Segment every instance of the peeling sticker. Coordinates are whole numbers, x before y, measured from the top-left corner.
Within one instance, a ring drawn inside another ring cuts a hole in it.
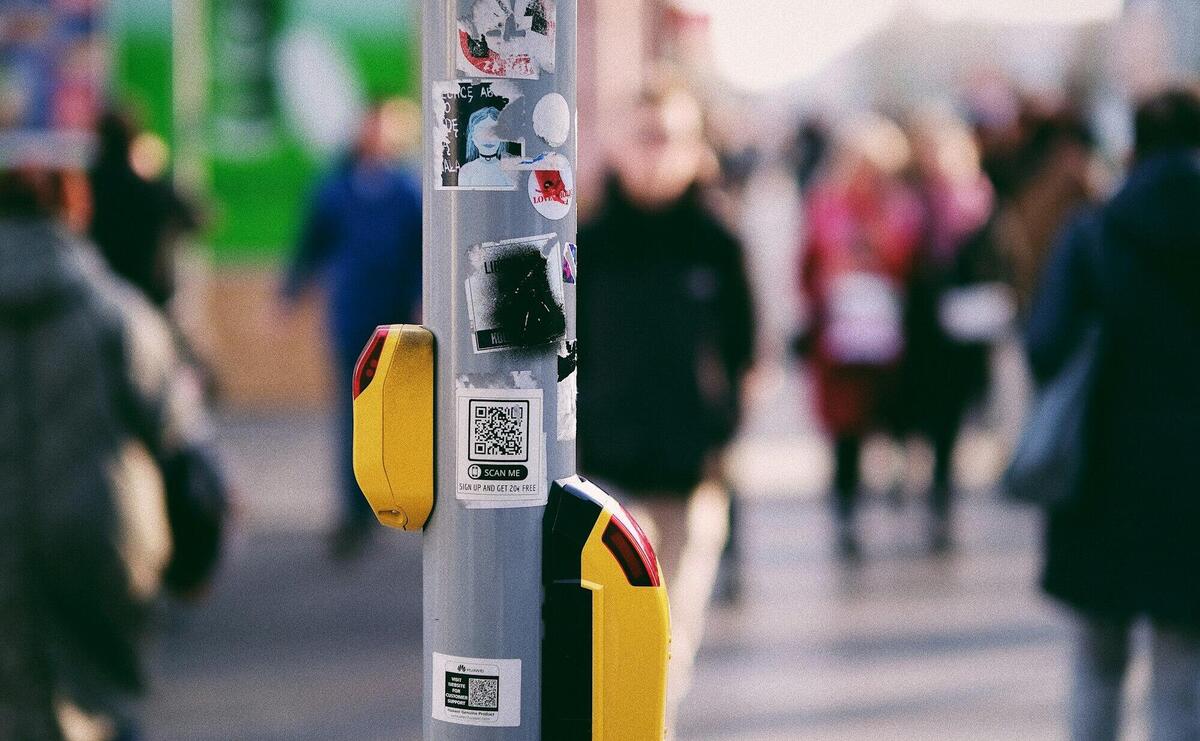
[[[436,720],[463,725],[505,727],[519,727],[521,716],[521,659],[466,658],[433,652],[432,657],[432,717]]]
[[[540,214],[551,220],[561,220],[569,214],[574,196],[574,181],[570,163],[563,158],[554,168],[537,168],[530,173],[528,184],[528,192],[531,203]]]
[[[456,38],[457,69],[465,76],[524,79],[538,79],[541,71],[555,72],[556,0],[458,0]]]
[[[465,283],[466,301],[474,351],[480,353],[545,345],[563,339],[568,328],[564,307],[564,293],[561,278],[551,267],[559,265],[562,259],[556,233],[474,245],[467,253],[472,272]]]
[[[575,285],[577,281],[577,246],[573,243],[567,243],[563,249],[562,261],[563,279],[563,283],[571,285]]]
[[[524,389],[530,390],[540,388],[532,372],[528,370],[506,372],[463,374],[458,376],[456,380],[456,387],[464,389],[497,388]]]
[[[565,156],[555,152],[544,152],[534,157],[524,158],[510,158],[504,161],[504,167],[509,170],[530,172],[536,170],[554,170],[569,169],[569,162]]]
[[[558,357],[557,412],[557,440],[561,442],[575,440],[577,436],[578,350],[578,341],[573,342],[564,342]]]
[[[568,139],[570,132],[571,115],[568,103],[564,96],[558,93],[549,93],[541,98],[535,106],[532,117],[535,133],[548,145],[555,148],[562,146]]]
[[[543,414],[543,391],[538,389],[460,387],[456,391],[457,456],[456,469],[456,497],[475,508],[539,506],[546,503],[548,490],[545,473],[545,454],[546,442],[542,428]]]
[[[436,181],[436,189],[485,190],[511,191],[517,189],[517,178],[508,171],[510,164],[524,160],[524,142],[504,140],[499,136],[498,129],[501,112],[521,95],[514,83],[502,80],[483,82],[459,80],[433,83],[433,98],[441,104],[435,107],[434,136],[436,171],[441,174]]]

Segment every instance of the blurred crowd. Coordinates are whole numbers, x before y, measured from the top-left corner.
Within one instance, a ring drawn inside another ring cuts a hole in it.
[[[833,441],[835,453],[834,491],[840,553],[853,559],[861,550],[855,520],[864,438],[872,433],[923,440],[932,451],[934,462],[929,498],[928,543],[935,553],[952,545],[953,454],[964,422],[972,407],[989,397],[992,352],[1027,313],[1045,263],[1060,230],[1070,215],[1101,197],[1108,179],[1082,109],[1068,101],[1040,100],[1009,90],[1006,97],[966,95],[957,106],[943,103],[898,113],[890,118],[879,112],[856,114],[833,128],[814,121],[802,127],[797,156],[803,207],[798,280],[806,325],[793,344],[798,357],[807,362],[816,381],[819,417]]]
[[[1115,739],[1132,623],[1148,617],[1155,629],[1152,738],[1196,738],[1200,730],[1200,611],[1188,582],[1200,550],[1184,530],[1200,524],[1189,446],[1198,443],[1200,315],[1188,284],[1200,262],[1196,188],[1200,183],[1200,96],[1187,84],[1142,100],[1136,115],[1136,147],[1122,160],[1099,150],[1082,102],[1028,95],[994,84],[967,92],[958,102],[802,121],[789,158],[800,195],[800,233],[772,235],[793,245],[800,310],[791,350],[815,385],[815,413],[832,445],[831,497],[837,556],[852,564],[863,557],[859,519],[864,443],[870,436],[922,441],[933,455],[926,533],[930,554],[946,554],[953,546],[954,453],[970,412],[991,396],[993,352],[1027,333],[1038,397],[1022,438],[1062,459],[1062,470],[1038,471],[1066,478],[1069,502],[1043,503],[1048,523],[1044,587],[1078,614],[1079,635],[1069,713],[1072,739]],[[706,131],[703,107],[680,79],[667,72],[654,79],[624,113],[629,135],[611,156],[604,194],[580,237],[588,253],[588,279],[580,287],[580,468],[631,503],[659,547],[671,592],[674,641],[668,719],[684,694],[709,600],[739,595],[737,497],[726,468],[729,449],[756,386],[756,311],[737,223],[755,169],[772,166],[775,154],[730,131]],[[1065,396],[1064,365],[1088,351],[1079,328],[1101,324],[1102,351],[1086,355],[1089,381],[1078,396]],[[1078,451],[1055,448],[1065,428],[1043,410],[1063,415],[1064,397],[1086,423]]]
[[[622,147],[608,156],[603,184],[579,232],[587,273],[578,290],[580,469],[630,504],[656,545],[670,586],[674,633],[669,719],[685,693],[711,599],[738,600],[740,506],[728,456],[762,376],[762,312],[738,222],[755,173],[784,164],[795,177],[799,232],[774,236],[795,267],[789,278],[800,306],[788,352],[814,385],[812,413],[827,437],[833,465],[829,496],[837,558],[852,566],[865,556],[860,521],[865,443],[872,437],[921,441],[932,454],[924,540],[933,558],[954,549],[955,451],[974,410],[993,395],[993,353],[1022,336],[1041,401],[1059,391],[1069,370],[1085,365],[1081,451],[1070,451],[1065,499],[1047,503],[1045,589],[1077,615],[1078,639],[1070,712],[1073,739],[1116,738],[1132,625],[1148,618],[1153,631],[1152,738],[1200,739],[1200,546],[1195,449],[1200,433],[1200,93],[1189,83],[1150,95],[1136,108],[1133,152],[1101,152],[1082,101],[1028,94],[994,81],[968,89],[957,99],[903,109],[804,116],[786,153],[744,136],[745,121],[713,114],[678,75],[662,70],[627,103]],[[122,113],[110,113],[97,124],[98,156],[88,166],[14,166],[0,173],[0,656],[0,740],[133,741],[138,735],[134,702],[145,685],[139,649],[163,591],[185,599],[202,595],[217,566],[231,496],[213,447],[210,415],[218,385],[171,315],[179,238],[202,228],[203,216],[163,175],[161,151]],[[420,120],[413,104],[388,101],[370,107],[355,142],[318,182],[277,296],[284,315],[308,289],[323,291],[329,347],[339,387],[347,390],[361,346],[377,324],[420,321],[422,193],[410,161]],[[329,536],[333,557],[360,555],[374,523],[353,476],[351,399],[343,392],[334,416],[340,511]],[[1034,413],[1028,427],[1045,440],[1058,431]]]

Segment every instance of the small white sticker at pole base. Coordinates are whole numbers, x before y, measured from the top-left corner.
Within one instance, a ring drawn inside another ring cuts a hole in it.
[[[433,719],[463,725],[506,727],[519,727],[521,723],[521,660],[459,657],[434,652],[432,677]]]

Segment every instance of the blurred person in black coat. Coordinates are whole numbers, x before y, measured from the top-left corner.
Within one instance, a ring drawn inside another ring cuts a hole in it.
[[[90,236],[114,271],[137,288],[158,307],[164,308],[175,293],[174,240],[178,235],[198,228],[197,216],[168,180],[151,180],[134,169],[132,151],[138,134],[137,127],[129,117],[117,111],[111,111],[102,116],[97,128],[98,149],[96,159],[88,175],[91,187],[93,209]]]
[[[668,725],[683,694],[727,530],[728,492],[722,481],[722,453],[738,428],[743,383],[754,357],[755,321],[741,246],[704,205],[701,181],[714,162],[703,137],[703,114],[696,100],[679,85],[665,79],[650,86],[628,112],[629,132],[598,216],[580,231],[583,272],[578,291],[579,367],[580,462],[582,471],[630,499],[660,555],[670,590],[673,620],[673,657],[669,688]]]
[[[1028,341],[1032,367],[1038,380],[1050,379],[1068,362],[1088,325],[1099,319],[1103,340],[1090,406],[1085,468],[1078,498],[1049,515],[1043,585],[1047,592],[1072,608],[1079,617],[1080,632],[1071,705],[1072,738],[1093,741],[1116,738],[1120,727],[1121,686],[1129,660],[1131,624],[1146,617],[1153,627],[1150,714],[1152,739],[1194,739],[1200,737],[1200,488],[1200,236],[1200,92],[1192,87],[1174,89],[1143,102],[1136,115],[1136,159],[1123,187],[1109,203],[1080,217],[1066,232],[1048,266],[1031,317]]]
[[[136,703],[147,687],[141,653],[162,587],[172,587],[172,570],[185,549],[172,505],[170,472],[187,455],[212,447],[211,429],[197,382],[181,365],[164,318],[138,291],[111,273],[94,247],[71,232],[68,225],[83,229],[87,186],[81,172],[33,165],[0,170],[0,739],[18,741],[129,741],[136,738]]]

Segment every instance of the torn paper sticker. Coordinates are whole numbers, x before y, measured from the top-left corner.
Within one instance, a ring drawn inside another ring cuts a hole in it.
[[[538,79],[541,71],[555,72],[556,0],[457,0],[456,50],[458,71],[465,76],[525,79]]]
[[[562,254],[562,260],[563,282],[570,285],[575,285],[577,281],[577,275],[578,271],[577,262],[577,246],[573,243],[567,243],[563,249]]]
[[[578,354],[578,341],[564,342],[560,350],[558,360],[557,411],[557,440],[561,442],[575,440],[577,436]]]
[[[569,106],[565,97],[558,93],[549,93],[541,98],[536,105],[533,112],[533,124],[536,135],[550,146],[556,148],[562,146],[568,139],[570,132],[571,116]]]

